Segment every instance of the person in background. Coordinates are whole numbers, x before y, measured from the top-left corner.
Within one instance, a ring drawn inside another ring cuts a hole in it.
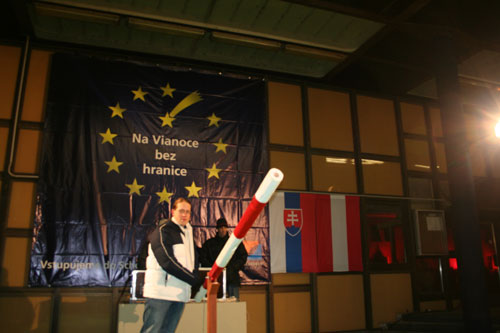
[[[223,218],[221,218],[216,221],[217,234],[213,237],[207,240],[203,245],[200,251],[200,261],[203,267],[211,267],[224,246],[229,237],[227,221]],[[248,255],[246,250],[243,244],[240,244],[226,267],[227,291],[229,297],[234,297],[239,300],[239,295],[240,279],[239,272],[246,263]]]
[[[149,237],[148,255],[146,261],[146,269],[143,295],[146,299],[143,321],[142,333],[157,332],[163,332],[174,333],[184,310],[185,304],[190,299],[192,287],[200,286],[203,281],[198,275],[198,260],[193,237],[193,230],[190,224],[191,214],[191,204],[186,198],[179,198],[173,203],[171,219],[161,221]]]

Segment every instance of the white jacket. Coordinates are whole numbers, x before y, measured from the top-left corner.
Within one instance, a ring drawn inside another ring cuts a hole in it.
[[[190,299],[191,293],[191,287],[197,280],[197,255],[195,251],[192,226],[188,223],[185,228],[170,220],[169,220],[155,229],[149,238],[150,242],[146,262],[146,270],[143,296],[150,298],[186,302]]]

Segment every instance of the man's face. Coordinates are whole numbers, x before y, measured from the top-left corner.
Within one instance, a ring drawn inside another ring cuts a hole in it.
[[[191,213],[191,206],[189,203],[185,202],[181,202],[177,204],[176,208],[172,210],[172,216],[176,222],[183,226],[185,226],[188,222],[189,224]]]
[[[217,229],[217,233],[220,238],[221,236],[221,238],[226,236],[227,232],[227,227],[223,226],[222,226],[218,228]]]

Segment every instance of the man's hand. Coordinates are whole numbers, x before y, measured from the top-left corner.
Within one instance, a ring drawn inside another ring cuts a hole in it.
[[[206,276],[198,276],[192,286],[193,293],[195,291],[196,291],[203,285],[206,278]]]
[[[200,302],[206,297],[207,291],[202,285],[196,294],[194,298],[195,301],[199,303]]]

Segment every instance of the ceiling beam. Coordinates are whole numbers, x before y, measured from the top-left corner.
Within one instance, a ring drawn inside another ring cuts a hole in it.
[[[340,4],[326,0],[284,0],[282,1],[301,5],[324,10],[347,15],[355,17],[369,20],[385,24],[389,23],[390,19],[388,17],[369,11],[358,9],[353,7]]]
[[[365,53],[377,43],[378,43],[390,33],[395,30],[400,23],[406,21],[428,5],[431,0],[415,0],[407,6],[408,7],[394,18],[367,41],[359,48],[341,63],[325,75],[324,79],[328,81],[333,80],[336,75],[345,69],[354,62],[362,58]],[[396,66],[406,66],[406,64],[392,63]],[[316,0],[321,1],[323,0]]]

